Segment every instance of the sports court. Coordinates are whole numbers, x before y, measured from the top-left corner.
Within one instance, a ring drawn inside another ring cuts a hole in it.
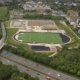
[[[23,42],[26,43],[44,43],[57,44],[55,43],[59,44],[62,43],[62,39],[59,33],[55,33],[45,32],[21,32],[17,34],[18,38],[18,40]]]

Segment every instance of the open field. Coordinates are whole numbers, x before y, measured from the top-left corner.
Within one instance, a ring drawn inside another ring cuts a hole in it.
[[[62,40],[59,34],[57,33],[52,33],[46,32],[48,33],[42,32],[43,33],[39,32],[26,32],[22,33],[19,33],[18,39],[24,41],[22,42],[26,42],[29,43],[27,42],[32,43],[52,43],[53,44],[58,43],[62,43]]]
[[[2,20],[6,19],[8,15],[8,11],[7,7],[0,7],[0,20]]]

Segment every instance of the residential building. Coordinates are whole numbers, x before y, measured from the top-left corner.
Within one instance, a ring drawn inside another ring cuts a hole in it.
[[[37,2],[32,1],[28,2],[27,1],[24,5],[23,3],[23,9],[26,10],[51,10],[50,6],[43,4],[41,3],[43,2]]]
[[[79,17],[78,11],[70,10],[68,10],[67,13],[66,19],[69,21],[70,25],[74,26],[75,29],[78,25],[78,22],[80,18]]]

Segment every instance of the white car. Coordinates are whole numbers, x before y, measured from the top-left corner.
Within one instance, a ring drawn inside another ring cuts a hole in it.
[[[56,75],[59,77],[62,75],[58,74]]]

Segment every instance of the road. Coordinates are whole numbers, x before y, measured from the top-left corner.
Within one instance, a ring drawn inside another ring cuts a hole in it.
[[[0,60],[4,63],[2,64],[11,65],[16,65],[20,71],[21,72],[25,72],[29,74],[33,77],[39,77],[40,80],[47,80],[48,74],[43,73],[34,69],[29,67],[29,66],[24,65],[17,61],[15,61],[11,59],[6,57],[2,54],[0,57]],[[56,79],[52,77],[51,76],[51,80],[59,80],[57,79]],[[12,53],[11,55],[13,56]],[[10,55],[9,54],[9,56],[10,56]],[[16,56],[16,58],[17,58],[17,57]],[[23,62],[23,61],[22,60],[22,62]]]
[[[4,25],[4,24],[5,23],[1,22],[2,34],[3,32],[2,39],[0,41],[0,50],[1,50],[5,43],[4,44],[6,36],[6,31]]]
[[[39,77],[40,79],[41,80],[47,80],[46,75],[44,75],[35,71],[32,70],[28,68],[16,63],[12,61],[9,61],[9,60],[2,57],[0,57],[0,58],[3,63],[3,64],[10,65],[16,65],[20,71],[21,72],[26,72],[26,73],[31,75],[33,77]],[[51,80],[55,80],[57,79],[53,79]]]
[[[47,80],[46,77],[47,76],[48,76],[52,79],[50,80],[80,80],[80,79],[77,79],[73,77],[66,74],[64,74],[60,72],[59,72],[47,67],[34,62],[23,58],[8,52],[4,51],[3,51],[1,55],[1,61],[6,64],[10,64],[15,65],[22,71],[26,72],[32,76],[37,76],[41,79],[39,80]]]

